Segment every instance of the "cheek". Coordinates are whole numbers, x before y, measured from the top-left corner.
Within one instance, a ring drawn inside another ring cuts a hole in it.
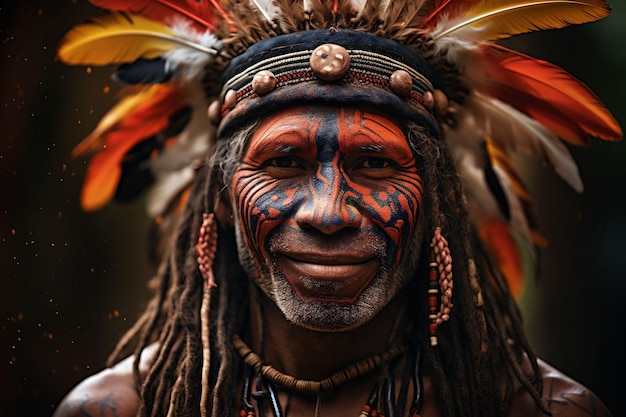
[[[415,230],[418,220],[423,191],[421,179],[417,173],[406,173],[390,179],[381,180],[374,189],[358,185],[354,187],[362,197],[361,205],[363,210],[368,213],[374,224],[381,228],[389,238],[396,253],[393,259],[398,260],[402,254]]]
[[[274,230],[292,216],[295,210],[297,200],[301,199],[302,189],[301,184],[290,182],[287,186],[285,181],[276,180],[264,174],[248,168],[244,165],[238,169],[233,179],[233,197],[246,244],[252,251],[266,255],[269,245],[269,237]]]

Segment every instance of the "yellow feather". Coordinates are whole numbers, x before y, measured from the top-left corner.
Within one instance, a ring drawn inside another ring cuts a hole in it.
[[[66,35],[58,50],[58,58],[69,65],[103,65],[133,62],[140,58],[154,58],[162,55],[176,46],[190,47],[211,54],[215,53],[214,49],[207,48],[176,36],[167,26],[138,15],[131,15],[120,13],[112,13],[87,23],[76,26]]]
[[[541,30],[562,28],[570,25],[591,22],[606,17],[610,12],[610,6],[603,0],[480,0],[460,16],[450,16],[445,27],[438,27],[433,34],[433,41],[437,40],[466,28],[481,29],[481,37],[486,40],[493,40],[505,38],[518,34]]]
[[[138,106],[146,102],[163,88],[161,84],[156,84],[145,87],[131,88],[125,90],[126,96],[116,103],[114,107],[107,112],[101,119],[95,129],[73,149],[72,154],[75,157],[92,153],[102,150],[106,134],[114,128]]]

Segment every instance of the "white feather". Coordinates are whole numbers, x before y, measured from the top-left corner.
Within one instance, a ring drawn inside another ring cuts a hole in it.
[[[169,146],[156,158],[150,159],[150,168],[155,177],[155,183],[148,196],[147,205],[148,214],[153,217],[162,214],[174,197],[189,184],[195,173],[195,167],[206,158],[215,136],[215,126],[210,123],[206,115],[207,104],[201,86],[196,84],[195,88],[190,88],[188,102],[194,109],[189,122],[183,132],[178,136],[173,144]]]
[[[350,0],[351,5],[355,12],[356,12],[357,16],[360,15],[364,8],[367,3],[368,0]]]
[[[447,31],[450,26],[454,24],[454,20],[450,20],[445,15],[437,24],[433,30],[429,34],[432,39],[435,52],[439,54],[445,54],[448,60],[455,63],[459,61],[458,56],[467,51],[475,50],[484,38],[482,29],[469,26],[442,37],[441,34]]]
[[[387,21],[388,18],[387,13],[389,7],[390,7],[392,0],[380,0],[378,6],[379,14],[379,18],[383,21]]]
[[[454,130],[444,124],[446,142],[453,158],[458,172],[464,183],[469,202],[474,212],[478,208],[480,212],[485,212],[490,217],[505,221],[504,217],[500,211],[499,205],[489,189],[484,176],[485,155],[482,149],[484,141],[482,129],[477,124],[471,113],[458,113],[457,123]]]
[[[157,177],[153,186],[149,189],[149,193],[147,199],[147,213],[151,218],[155,218],[163,214],[175,197],[189,185],[193,179],[195,174],[193,167],[189,166],[176,171],[172,172],[167,175]]]
[[[484,132],[480,126],[476,124],[476,120],[472,114],[467,113],[461,114],[455,129],[446,128],[445,136],[458,173],[463,182],[468,202],[468,208],[471,220],[477,230],[482,230],[485,220],[496,220],[507,223],[514,235],[520,238],[532,259],[535,255],[535,250],[532,242],[529,224],[524,212],[523,203],[514,191],[511,181],[504,170],[500,169],[497,165],[493,166],[494,171],[503,190],[509,207],[509,219],[505,217],[485,178],[486,155],[483,150],[484,138]]]
[[[177,47],[163,55],[166,61],[166,70],[175,70],[176,76],[182,78],[185,82],[190,81],[197,81],[203,76],[206,66],[215,55],[208,53],[196,48],[184,47]],[[179,22],[174,25],[172,29],[176,36],[198,45],[202,46],[204,50],[212,50],[217,51],[221,46],[221,41],[208,30],[203,33],[199,33],[191,28],[189,24],[183,22]]]
[[[273,25],[274,20],[281,14],[281,9],[275,4],[273,0],[249,0],[255,8],[258,9],[270,25]]]
[[[478,127],[488,135],[502,148],[510,155],[516,152],[522,152],[539,158],[553,167],[556,173],[577,192],[583,192],[583,186],[577,165],[566,146],[560,140],[557,136],[540,123],[501,101],[474,92],[468,96],[464,106],[466,110],[472,113]]]

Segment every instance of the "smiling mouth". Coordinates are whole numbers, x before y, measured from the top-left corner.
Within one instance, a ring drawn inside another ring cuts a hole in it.
[[[320,301],[348,303],[353,302],[370,283],[377,274],[380,263],[377,257],[370,254],[349,255],[343,254],[289,253],[284,253],[278,256],[278,264],[286,278],[303,302]]]

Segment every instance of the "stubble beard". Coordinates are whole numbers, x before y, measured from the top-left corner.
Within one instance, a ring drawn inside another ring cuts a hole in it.
[[[323,332],[342,332],[356,329],[373,319],[407,284],[414,276],[418,266],[421,240],[418,236],[414,236],[402,259],[390,268],[385,268],[386,256],[381,254],[379,270],[370,283],[353,302],[345,302],[314,300],[303,300],[284,276],[276,260],[263,261],[255,258],[243,241],[239,227],[236,227],[240,263],[250,278],[270,300],[274,302],[289,322],[309,330]],[[310,280],[306,277],[299,278],[310,286],[320,285],[319,281]],[[322,285],[343,285],[338,283],[325,284]]]

